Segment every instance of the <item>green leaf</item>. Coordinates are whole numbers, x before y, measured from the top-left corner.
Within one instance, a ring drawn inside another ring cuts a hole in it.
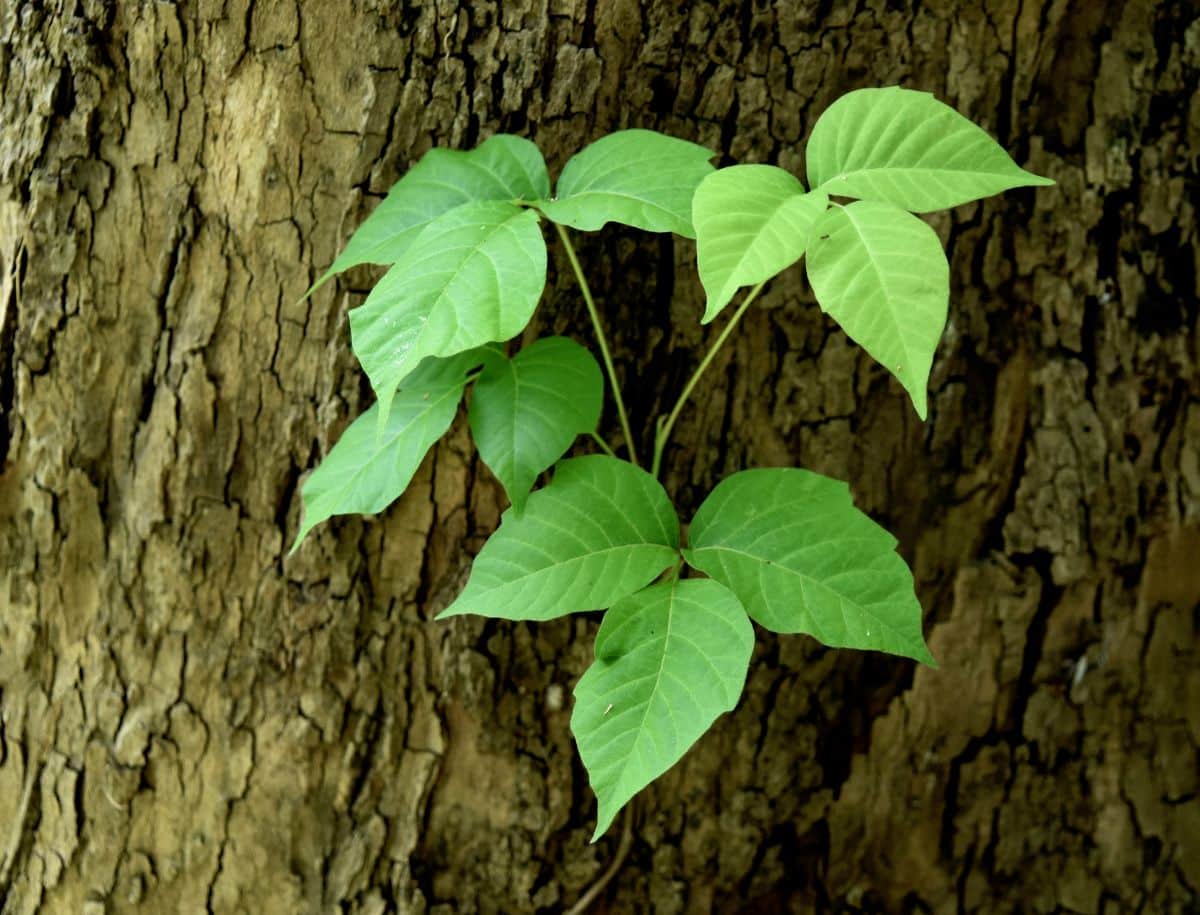
[[[504,513],[501,525],[477,556],[464,592],[440,616],[470,613],[508,619],[547,620],[570,613],[604,608],[649,583],[678,559],[678,520],[666,492],[651,475],[629,463],[601,454],[560,461],[551,484],[532,493],[520,516],[512,508]]]
[[[825,193],[806,194],[802,184],[786,170],[767,165],[739,165],[718,170],[699,183],[693,202],[693,219],[696,233],[699,275],[708,297],[702,323],[708,323],[724,308],[739,287],[759,284],[787,268],[804,254],[813,224],[829,204]]]
[[[742,471],[727,478],[718,485],[700,507],[689,530],[691,548],[683,553],[688,563],[730,588],[760,625],[779,633],[808,633],[829,646],[879,650],[934,664],[921,634],[921,608],[915,596],[911,573],[895,549],[895,538],[854,507],[847,484],[799,469],[778,468]]]
[[[397,395],[381,436],[376,434],[378,409],[377,403],[357,418],[345,431],[315,471],[306,480],[301,489],[304,511],[301,527],[291,550],[294,554],[309,531],[317,524],[336,514],[380,512],[403,493],[431,446],[442,436],[453,421],[466,381],[466,372],[481,360],[477,353],[464,353],[450,359],[427,359],[409,377]]]
[[[695,237],[691,222],[692,200],[697,184],[714,170],[709,161],[715,154],[706,148],[650,130],[632,129],[612,133],[592,143],[568,161],[558,181],[556,199],[540,201],[537,206],[551,221],[586,231],[598,230],[610,220],[652,232],[671,232],[687,237]]]
[[[926,212],[954,206],[1020,186],[1047,186],[1054,182],[1021,169],[985,131],[928,93],[892,87],[855,90],[840,97],[819,117],[805,149],[810,187],[835,195],[885,201],[914,212]]]
[[[919,417],[926,418],[926,387],[935,349],[946,323],[949,292],[949,267],[936,232],[919,218],[891,204],[859,200],[844,207],[832,207],[818,220],[807,255],[807,274],[819,304],[868,353],[892,372],[908,391]]]
[[[449,356],[490,342],[506,340],[520,332],[531,318],[545,283],[546,251],[536,212],[501,202],[478,202],[457,207],[428,224],[414,244],[378,283],[362,306],[349,312],[353,348],[379,399],[382,422],[398,383],[426,356]]]
[[[596,660],[576,685],[571,726],[599,806],[593,841],[605,832],[622,806],[645,786],[673,766],[719,715],[734,708],[742,691],[755,637],[743,606],[728,589],[709,579],[664,582],[624,598],[607,612],[596,639]]]
[[[340,255],[307,294],[311,294],[332,276],[363,263],[393,264],[404,254],[427,224],[444,213],[463,204],[480,201],[538,200],[549,194],[549,178],[541,152],[531,141],[517,136],[499,134],[491,137],[474,150],[467,151],[432,149],[394,185],[387,196],[355,232]]]
[[[520,512],[538,475],[563,456],[577,436],[595,430],[601,412],[603,381],[600,368],[588,350],[565,337],[550,337],[537,340],[510,361],[502,356],[487,363],[474,388],[469,413],[470,426],[481,457],[501,481],[515,509]]]

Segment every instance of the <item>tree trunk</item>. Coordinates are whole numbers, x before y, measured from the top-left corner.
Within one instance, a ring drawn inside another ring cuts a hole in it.
[[[899,83],[932,92],[989,129],[1018,160],[1058,181],[932,218],[952,258],[951,318],[932,373],[930,421],[920,425],[900,389],[817,310],[798,269],[777,279],[705,379],[668,455],[666,483],[686,518],[720,476],[751,465],[797,464],[849,480],[859,504],[895,532],[915,569],[938,670],[761,632],[743,701],[637,803],[632,848],[595,912],[1195,911],[1200,902],[1200,396],[1197,319],[1200,24],[1185,2],[1049,0],[691,3],[645,0],[391,4],[375,2],[4,2],[0,12],[0,903],[2,912],[556,912],[575,902],[615,855],[620,829],[589,846],[595,807],[569,733],[570,691],[590,660],[595,614],[536,625],[431,617],[454,596],[504,503],[460,420],[390,512],[326,523],[293,559],[283,558],[298,525],[298,483],[371,397],[349,349],[346,315],[377,273],[362,269],[304,302],[299,297],[385,190],[432,145],[470,147],[497,130],[534,138],[555,170],[582,144],[620,126],[648,126],[710,145],[729,160],[774,162],[802,175],[802,142],[825,106],[851,87]],[[642,432],[679,390],[706,339],[692,246],[610,228],[582,242]],[[534,328],[591,338],[578,295],[559,269]]]

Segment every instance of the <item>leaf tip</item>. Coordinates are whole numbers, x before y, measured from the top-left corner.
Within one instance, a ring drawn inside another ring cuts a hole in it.
[[[922,422],[926,421],[928,412],[927,405],[927,398],[924,390],[910,390],[910,396],[915,411]]]
[[[285,558],[290,558],[295,555],[302,543],[309,529],[302,527],[289,550]]]
[[[610,827],[619,809],[618,810],[605,813],[598,812],[597,817],[597,824],[588,844],[593,844],[603,837]]]
[[[728,304],[733,297],[737,287],[731,288],[722,288],[717,294],[707,295],[705,309],[701,321],[702,326],[712,322]]]

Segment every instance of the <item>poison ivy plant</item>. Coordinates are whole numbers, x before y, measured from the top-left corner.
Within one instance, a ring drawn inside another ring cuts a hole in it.
[[[647,585],[677,561],[679,542],[679,524],[667,492],[650,474],[628,462],[600,454],[561,461],[551,483],[531,495],[521,515],[509,508],[500,526],[478,554],[465,589],[441,616],[471,613],[501,618],[544,620],[574,612],[602,609]]]
[[[595,431],[602,409],[603,379],[598,363],[586,349],[568,338],[547,336],[522,349],[511,361],[500,350],[493,350],[475,386],[469,412],[470,426],[482,459],[502,483],[514,508],[520,510],[537,477],[566,453],[577,436]]]
[[[916,215],[1013,188],[1053,183],[1021,169],[987,133],[930,95],[895,87],[852,91],[819,117],[807,147],[808,185],[779,167],[753,164],[714,169],[709,149],[648,130],[624,130],[597,140],[567,161],[553,197],[542,155],[525,139],[498,134],[468,153],[433,149],[399,181],[314,287],[348,267],[368,262],[392,265],[361,306],[351,312],[351,342],[379,400],[353,423],[302,487],[303,515],[294,550],[314,525],[336,514],[378,512],[402,493],[429,449],[450,426],[467,389],[469,424],[481,457],[503,486],[511,505],[476,558],[466,586],[440,617],[475,614],[514,620],[547,620],[570,613],[608,609],[595,640],[595,661],[576,686],[571,725],[598,801],[597,838],[635,794],[674,764],[742,692],[753,646],[753,621],[777,633],[805,633],[831,647],[881,651],[931,664],[912,576],[890,535],[854,505],[847,484],[798,468],[758,468],[737,472],[715,486],[692,518],[685,546],[675,508],[658,479],[672,430],[698,380],[767,281],[807,255],[807,274],[821,309],[901,382],[922,419],[933,354],[947,318],[950,273],[936,233]],[[701,320],[715,320],[741,287],[750,287],[668,412],[655,423],[648,471],[643,468],[595,301],[567,229],[597,231],[609,222],[696,239],[699,275],[708,300]],[[605,383],[599,363],[578,342],[562,337],[542,338],[511,354],[503,344],[525,330],[543,293],[547,268],[542,218],[552,223],[585,301],[622,435],[615,449],[598,432]],[[603,452],[562,459],[583,434]]]

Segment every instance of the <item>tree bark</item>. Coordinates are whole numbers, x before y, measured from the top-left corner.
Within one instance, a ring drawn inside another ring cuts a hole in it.
[[[930,91],[989,129],[1023,164],[1058,181],[932,217],[952,260],[951,318],[933,369],[929,422],[917,422],[900,388],[817,310],[798,269],[776,280],[704,380],[667,456],[666,484],[686,518],[720,476],[746,466],[796,464],[849,480],[858,503],[894,531],[916,572],[938,670],[761,632],[743,701],[637,803],[632,851],[593,908],[598,912],[1185,912],[1200,906],[1200,396],[1197,315],[1200,22],[1185,2],[1049,0],[817,3],[640,0],[452,3],[10,1],[0,11],[0,912],[558,912],[571,905],[610,863],[620,830],[589,846],[595,805],[569,735],[570,690],[590,661],[594,614],[535,625],[431,617],[455,595],[504,502],[459,420],[391,511],[324,524],[293,559],[300,481],[371,398],[349,349],[346,316],[377,273],[362,269],[304,302],[300,295],[387,188],[431,146],[471,147],[496,130],[534,138],[555,171],[584,143],[618,127],[647,126],[709,145],[729,161],[773,162],[803,175],[803,142],[821,111],[846,89],[895,83]],[[680,389],[707,339],[692,245],[611,228],[582,240],[642,434]],[[559,261],[533,330],[591,338],[584,310]]]

